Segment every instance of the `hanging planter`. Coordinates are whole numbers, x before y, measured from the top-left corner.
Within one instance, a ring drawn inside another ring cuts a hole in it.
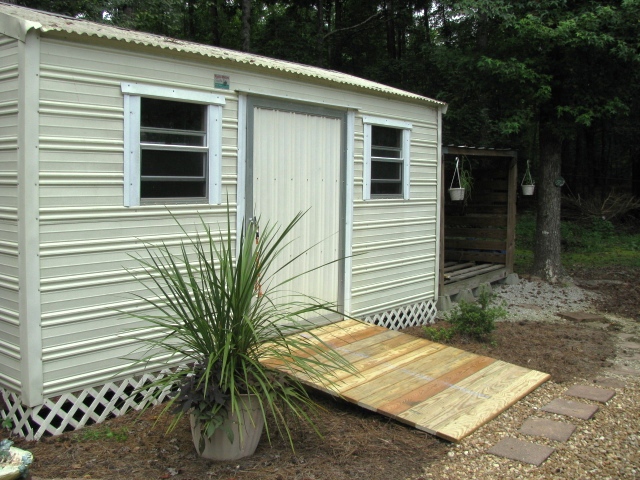
[[[456,156],[456,164],[454,173],[449,190],[449,194],[452,201],[461,201],[465,199],[465,193],[469,195],[473,184],[473,180],[468,160],[465,163],[465,157],[462,158],[462,161]],[[457,186],[454,185],[457,177]]]
[[[526,170],[521,183],[522,194],[525,196],[529,196],[533,195],[535,187],[534,181],[531,175],[530,170],[530,164],[528,159],[527,164]]]

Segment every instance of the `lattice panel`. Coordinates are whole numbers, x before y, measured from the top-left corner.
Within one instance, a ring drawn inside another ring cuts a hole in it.
[[[369,323],[382,326],[394,330],[415,326],[424,325],[433,322],[437,312],[435,301],[431,300],[414,304],[396,308],[396,309],[368,316],[364,320]]]
[[[125,414],[130,410],[139,410],[149,405],[154,405],[163,401],[169,393],[169,390],[161,391],[156,397],[157,387],[141,390],[159,378],[161,374],[146,374],[138,378],[126,379],[117,383],[108,383],[102,386],[46,399],[43,405],[32,408],[23,406],[18,394],[1,389],[5,407],[1,414],[3,419],[10,418],[14,426],[12,432],[29,440],[37,440],[45,434],[58,435],[66,431],[78,429],[86,425],[102,422],[108,418]]]

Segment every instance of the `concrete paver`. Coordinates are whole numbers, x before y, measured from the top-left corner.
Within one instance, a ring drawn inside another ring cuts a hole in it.
[[[623,381],[614,378],[604,377],[599,377],[594,380],[594,384],[602,387],[615,388],[624,388],[625,384]]]
[[[605,403],[611,399],[617,393],[613,390],[605,389],[592,386],[580,385],[572,385],[565,393],[565,395],[596,401],[601,403]]]
[[[576,426],[570,423],[561,422],[542,418],[529,418],[524,423],[520,429],[519,432],[526,435],[541,436],[559,442],[566,442],[576,429]]]
[[[506,437],[488,450],[487,453],[527,463],[538,466],[542,464],[556,449],[550,447],[520,440],[510,437]]]
[[[561,399],[554,399],[547,405],[541,408],[541,410],[552,413],[569,416],[586,420],[590,419],[598,410],[599,406],[587,404]]]

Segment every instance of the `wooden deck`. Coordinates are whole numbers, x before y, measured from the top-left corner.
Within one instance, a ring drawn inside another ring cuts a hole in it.
[[[362,322],[346,320],[338,323],[317,328],[313,332],[329,347],[337,350],[349,360],[357,371],[356,375],[340,371],[335,373],[334,385],[313,383],[301,375],[295,375],[304,383],[429,433],[451,441],[458,441],[495,417],[549,379],[550,375],[482,356]]]

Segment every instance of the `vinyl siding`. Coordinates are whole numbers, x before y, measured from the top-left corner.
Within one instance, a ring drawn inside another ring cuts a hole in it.
[[[214,74],[229,75],[232,90],[215,92],[224,94],[222,154],[223,201],[228,197],[235,216],[238,147],[237,96],[235,90],[356,109],[354,183],[352,314],[363,315],[433,298],[435,287],[436,230],[437,108],[365,94],[350,87],[336,88],[319,81],[301,81],[293,75],[269,71],[260,72],[228,62],[177,55],[95,39],[77,43],[43,35],[41,45],[40,108],[40,245],[44,395],[49,396],[89,386],[134,373],[121,358],[129,355],[136,345],[126,331],[140,325],[135,319],[118,311],[135,311],[146,305],[134,295],[147,293],[124,270],[138,268],[131,256],[144,255],[143,242],[176,244],[185,237],[162,206],[123,207],[123,100],[119,85],[123,81],[211,92]],[[411,148],[411,199],[407,201],[387,200],[362,201],[363,114],[412,121]],[[189,230],[201,217],[214,227],[226,223],[226,206],[180,205],[170,209]]]
[[[353,251],[352,286],[352,314],[362,317],[418,302],[434,299],[436,289],[437,183],[438,146],[437,141],[437,109],[404,109],[399,112],[394,109],[381,107],[364,113],[412,123],[410,153],[410,200],[378,199],[363,201],[363,189],[364,129],[361,115],[356,119],[355,136]]]
[[[18,54],[18,42],[0,34],[0,384],[19,393],[21,387],[20,372],[19,305],[18,239],[18,190],[17,174],[18,110],[18,87],[19,77]]]
[[[45,397],[136,372],[123,370],[127,363],[122,358],[130,356],[136,345],[128,330],[140,326],[140,322],[123,312],[139,310],[146,304],[135,296],[149,294],[125,269],[140,270],[132,256],[144,255],[144,243],[158,245],[163,242],[171,246],[187,239],[162,204],[128,208],[123,207],[123,98],[120,88],[121,81],[134,81],[154,85],[181,84],[182,88],[204,90],[208,69],[165,58],[141,58],[128,52],[44,39],[41,45],[40,144],[40,240],[44,391]],[[235,96],[230,94],[223,111],[223,197],[228,192],[232,208],[235,202],[237,139],[237,108]],[[189,231],[193,231],[200,217],[215,228],[226,224],[226,205],[171,205],[170,210]]]

